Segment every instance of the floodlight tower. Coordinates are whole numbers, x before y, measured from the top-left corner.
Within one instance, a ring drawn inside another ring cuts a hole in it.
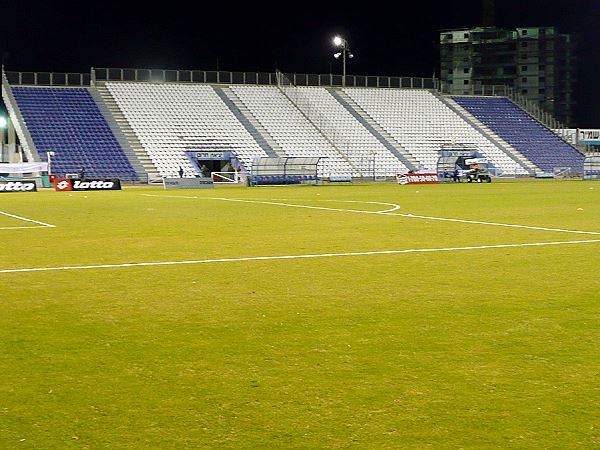
[[[334,54],[334,58],[338,59],[342,56],[343,68],[343,74],[342,85],[345,86],[346,82],[346,58],[352,59],[354,56],[351,51],[349,46],[348,41],[340,36],[335,36],[333,39],[333,44],[337,47],[339,47],[341,51]]]

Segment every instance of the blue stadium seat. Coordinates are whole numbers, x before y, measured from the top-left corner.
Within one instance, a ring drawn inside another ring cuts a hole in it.
[[[46,161],[48,152],[52,151],[56,153],[52,160],[52,172],[58,176],[63,176],[67,173],[76,173],[84,166],[88,178],[118,178],[128,181],[139,180],[137,175],[96,105],[90,93],[85,89],[18,87],[12,87],[13,93],[41,159]]]
[[[584,156],[578,151],[532,117],[512,101],[504,98],[476,97],[454,97],[455,101],[492,130],[499,136],[517,149],[541,169],[551,173],[555,167],[569,167],[573,172],[581,173],[583,169]]]

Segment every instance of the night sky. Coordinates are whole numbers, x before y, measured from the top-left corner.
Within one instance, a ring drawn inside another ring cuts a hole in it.
[[[396,1],[393,8],[390,3],[359,0],[355,2],[256,2],[240,6],[233,2],[196,2],[188,5],[182,2],[101,4],[58,2],[36,3],[10,2],[2,8],[3,22],[8,28],[0,28],[0,48],[7,70],[71,72],[89,72],[90,66],[213,70],[273,72],[276,67],[285,72],[310,73],[341,73],[341,63],[333,58],[334,49],[331,43],[332,35],[341,34],[348,40],[355,57],[348,63],[348,73],[361,75],[430,76],[439,73],[437,40],[440,29],[477,26],[482,24],[481,0],[444,1]],[[578,126],[600,128],[600,0],[496,0],[496,25],[506,27],[529,26],[556,26],[560,32],[577,33],[580,45],[576,117]]]

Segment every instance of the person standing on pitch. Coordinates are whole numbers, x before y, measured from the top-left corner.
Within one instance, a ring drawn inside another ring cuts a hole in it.
[[[182,178],[184,173],[184,169],[180,166],[178,171],[180,179],[181,178]]]

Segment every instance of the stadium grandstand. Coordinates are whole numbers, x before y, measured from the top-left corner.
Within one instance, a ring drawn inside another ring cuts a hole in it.
[[[410,171],[436,171],[442,151],[456,148],[467,150],[487,159],[496,176],[532,176],[556,173],[582,174],[585,155],[512,99],[502,90],[476,92],[469,96],[453,96],[442,93],[437,79],[430,78],[375,77],[265,73],[245,73],[128,69],[92,69],[90,74],[71,74],[16,72],[2,72],[2,97],[10,118],[9,142],[19,146],[7,162],[51,162],[50,172],[62,178],[85,168],[85,174],[95,178],[116,178],[130,182],[152,182],[175,176],[182,170],[184,177],[201,177],[203,164],[212,172],[228,167],[247,174],[251,173],[253,162],[260,157],[298,157],[319,158],[319,176],[324,178],[341,177],[354,179],[387,178]]]

